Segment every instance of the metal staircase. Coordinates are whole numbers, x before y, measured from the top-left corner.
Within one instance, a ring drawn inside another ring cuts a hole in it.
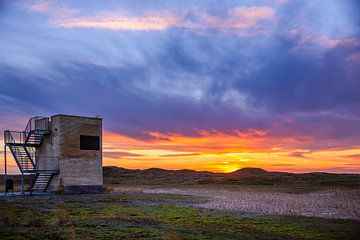
[[[31,172],[35,170],[35,165],[28,151],[25,146],[21,145],[9,145],[9,148],[16,161],[17,164],[21,172]]]
[[[46,192],[47,188],[49,185],[54,174],[55,173],[49,172],[44,172],[42,173],[37,173],[36,176],[35,180],[33,181],[32,190],[34,192]]]
[[[49,118],[45,117],[34,117],[29,120],[24,132],[5,130],[4,135],[5,151],[7,146],[8,147],[14,158],[21,173],[22,177],[22,191],[24,194],[24,174],[30,174],[31,176],[35,174],[35,179],[30,184],[30,192],[45,192],[51,181],[53,175],[59,173],[55,170],[47,170],[38,168],[36,162],[37,159],[36,148],[40,147],[44,140],[47,135],[51,134],[49,123],[50,123]]]

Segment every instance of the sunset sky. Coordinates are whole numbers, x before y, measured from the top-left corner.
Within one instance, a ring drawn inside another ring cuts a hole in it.
[[[194,1],[186,0],[125,0],[91,1],[87,0],[61,1],[22,1],[2,0],[0,6],[0,145],[4,129],[23,130],[30,116],[50,116],[58,113],[102,117],[104,124],[103,140],[104,164],[132,168],[192,169],[219,172],[230,172],[243,167],[258,167],[272,171],[307,172],[316,171],[360,173],[360,1],[356,0],[225,0]],[[0,170],[4,169],[2,147],[0,153]],[[11,160],[11,172],[16,171],[15,162]]]

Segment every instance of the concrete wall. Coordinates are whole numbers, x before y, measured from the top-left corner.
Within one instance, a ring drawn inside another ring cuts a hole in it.
[[[45,169],[58,168],[59,174],[55,175],[47,190],[52,191],[57,191],[61,189],[67,192],[101,192],[103,183],[102,168],[102,120],[98,118],[92,118],[63,115],[56,115],[51,117],[51,135],[47,136],[41,147],[37,149],[38,155],[38,165],[39,169]],[[80,135],[95,136],[100,136],[100,150],[80,150]]]

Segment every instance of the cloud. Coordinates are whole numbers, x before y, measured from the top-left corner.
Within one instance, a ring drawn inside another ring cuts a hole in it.
[[[308,151],[303,152],[305,151],[296,151],[291,153],[287,156],[289,156],[299,158],[306,158],[308,157],[304,156],[304,154],[308,154],[310,152]]]
[[[360,52],[356,52],[354,53],[350,53],[346,58],[346,59],[350,64],[357,65],[359,66],[360,64]]]
[[[29,6],[29,10],[41,13],[46,13],[51,16],[50,23],[51,26],[65,28],[87,28],[117,30],[130,30],[137,31],[162,30],[170,28],[178,28],[201,33],[208,30],[231,31],[243,35],[254,35],[264,32],[264,22],[273,21],[275,18],[275,9],[265,6],[241,7],[234,7],[227,10],[225,16],[211,14],[203,10],[193,9],[190,8],[185,10],[175,11],[166,10],[148,11],[141,15],[127,15],[122,12],[110,11],[102,11],[93,15],[89,15],[81,14],[79,10],[66,7],[61,7],[44,2]]]
[[[274,20],[275,16],[275,9],[268,7],[235,7],[228,10],[227,17],[221,17],[209,14],[205,12],[197,12],[199,19],[200,24],[198,23],[194,23],[192,28],[207,29],[230,30],[240,33],[246,33],[241,30],[250,30],[254,32],[252,33],[259,32],[263,27],[261,21],[268,20]]]
[[[180,153],[178,154],[168,154],[160,155],[160,157],[184,157],[193,156],[197,156],[201,154],[195,153]]]
[[[112,158],[129,157],[139,157],[143,156],[142,154],[138,154],[124,151],[114,151],[108,152],[110,151],[104,151],[103,153],[104,157],[108,158]]]
[[[271,164],[271,166],[278,167],[283,167],[296,166],[296,164],[286,163],[281,163],[277,164]]]
[[[305,29],[299,28],[294,28],[286,33],[285,35],[286,37],[295,41],[297,45],[296,47],[299,48],[305,48],[310,46],[314,46],[319,47],[323,49],[328,49],[338,47],[355,47],[360,46],[360,39],[352,38],[331,38],[324,35],[313,33]]]
[[[40,1],[38,2],[37,2],[28,6],[28,9],[31,11],[40,13],[45,12],[46,12],[50,9],[51,5],[49,1]]]
[[[63,112],[71,114],[100,115],[104,117],[107,130],[142,140],[142,146],[152,141],[195,141],[201,138],[217,150],[228,144],[233,148],[245,148],[241,139],[250,138],[247,148],[270,149],[277,143],[287,149],[322,149],[354,146],[359,144],[360,99],[358,92],[360,86],[358,81],[359,69],[353,66],[345,66],[348,57],[356,58],[359,46],[355,43],[358,36],[322,38],[320,33],[295,32],[290,36],[283,36],[283,28],[275,30],[280,34],[264,37],[240,38],[234,37],[233,33],[262,30],[266,26],[283,22],[283,12],[264,6],[233,6],[217,11],[205,8],[189,8],[185,11],[164,10],[161,6],[157,9],[134,12],[96,11],[92,14],[81,12],[61,15],[57,13],[51,3],[45,14],[50,13],[50,22],[67,24],[78,23],[82,19],[89,20],[93,24],[89,28],[107,29],[111,26],[135,31],[84,31],[80,29],[69,30],[62,27],[41,29],[35,24],[25,32],[21,29],[13,30],[19,25],[9,25],[8,35],[1,40],[4,59],[0,59],[1,87],[0,91],[1,111],[11,116],[16,108],[16,116],[47,115]],[[319,57],[315,51],[293,51],[300,43],[326,46],[326,51]],[[196,34],[204,30],[222,33],[212,35]],[[217,148],[215,140],[220,141],[221,137],[228,139]],[[157,28],[167,29],[167,31],[149,31]],[[163,139],[158,138],[152,133],[158,133]],[[342,44],[340,39],[349,39]],[[24,93],[17,89],[27,89]]]
[[[280,38],[277,51],[283,56],[277,59],[267,45],[251,44],[238,40],[210,39],[206,36],[189,34],[179,34],[176,30],[164,39],[159,38],[156,44],[149,40],[134,38],[130,41],[115,43],[124,47],[113,53],[116,59],[127,59],[123,49],[140,49],[148,55],[144,62],[136,63],[128,63],[124,60],[117,66],[80,61],[71,61],[78,56],[86,56],[87,52],[83,53],[81,48],[57,45],[68,52],[73,51],[75,55],[61,55],[51,50],[46,52],[44,66],[36,71],[30,71],[19,68],[10,68],[5,65],[0,66],[1,80],[12,79],[0,89],[0,95],[13,100],[12,105],[30,115],[63,113],[90,115],[100,114],[106,121],[106,129],[146,141],[162,138],[165,142],[171,140],[196,142],[200,136],[208,140],[207,144],[215,149],[227,148],[270,149],[277,143],[291,149],[305,148],[320,149],[357,145],[359,138],[356,130],[360,129],[358,113],[359,99],[357,81],[353,81],[356,73],[346,73],[346,69],[341,66],[342,50],[336,48],[326,54],[320,63],[291,53],[289,42],[283,43]],[[255,48],[264,54],[262,60],[249,61]],[[86,48],[96,50],[98,58],[103,54],[93,42],[84,42]],[[241,98],[229,98],[229,91],[241,94]],[[220,140],[224,136],[227,140],[217,147],[216,139]],[[251,139],[247,146],[241,141],[241,137]],[[246,46],[236,51],[231,51],[235,45]],[[19,86],[29,90],[24,93],[16,90]],[[258,66],[261,71],[254,72],[251,67]],[[104,60],[112,60],[108,55],[104,54]],[[104,46],[110,43],[103,41]],[[153,133],[159,133],[158,138]]]
[[[53,18],[58,18],[56,19],[63,18],[67,18],[75,15],[79,13],[81,11],[78,9],[72,8],[67,5],[66,2],[64,2],[53,0],[41,0],[39,1],[35,1],[34,3],[28,4],[28,3],[24,5],[25,9],[31,12],[45,14]]]
[[[354,159],[359,159],[360,161],[360,154],[354,154],[350,155],[346,155],[342,157]]]
[[[354,80],[359,71],[355,66],[348,66],[343,64],[347,56],[349,49],[335,48],[330,49],[320,57],[315,53],[294,52],[290,51],[297,42],[284,40],[279,42],[276,50],[279,54],[266,56],[268,64],[264,64],[258,72],[239,81],[234,81],[234,87],[248,96],[248,100],[256,107],[261,106],[265,106],[279,112],[287,112],[288,114],[292,112],[315,113],[311,117],[320,117],[325,114],[331,115],[331,112],[344,111],[350,113],[349,109],[355,110],[360,104],[360,96],[355,89],[360,89],[360,82]],[[340,115],[333,117],[341,118]]]
[[[149,16],[137,17],[126,17],[108,16],[88,17],[82,17],[75,18],[56,20],[52,22],[52,25],[56,27],[73,28],[94,28],[99,29],[122,30],[160,30],[168,28],[177,24],[179,20],[175,17],[170,15],[163,14],[157,14]]]

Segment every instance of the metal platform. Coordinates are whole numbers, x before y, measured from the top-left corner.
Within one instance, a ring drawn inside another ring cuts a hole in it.
[[[23,193],[19,192],[13,192],[15,193],[10,192],[6,193],[4,192],[0,192],[0,197],[8,197],[25,196],[30,196],[47,195],[51,195],[54,193],[46,192],[32,192],[34,193],[26,192]]]

